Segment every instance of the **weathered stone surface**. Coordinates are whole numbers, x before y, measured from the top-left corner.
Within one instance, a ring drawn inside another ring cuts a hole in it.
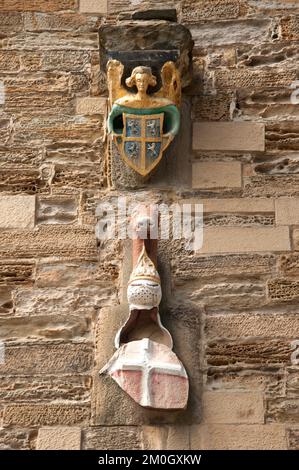
[[[299,177],[296,175],[277,175],[279,176],[271,175],[255,176],[249,178],[244,178],[245,185],[243,193],[243,197],[256,197],[260,196],[264,197],[297,196],[299,195]]]
[[[35,432],[33,431],[28,431],[28,429],[24,429],[16,428],[18,429],[0,428],[0,450],[32,450],[32,442]]]
[[[7,314],[12,313],[13,307],[12,295],[12,291],[10,287],[2,286],[0,288],[0,314]]]
[[[234,99],[234,96],[232,92],[222,92],[222,91],[215,94],[200,94],[200,96],[194,95],[192,105],[192,117],[194,121],[229,121],[231,114],[230,110]]]
[[[255,341],[254,339],[246,340],[232,341],[210,341],[206,348],[206,354],[208,365],[220,367],[221,366],[237,366],[260,367],[276,365],[289,365],[291,352],[289,341],[283,340],[259,339]]]
[[[242,186],[241,175],[241,164],[238,162],[194,162],[192,165],[192,188],[201,189],[217,189],[226,187],[233,188],[238,188]]]
[[[53,227],[41,227],[35,231],[10,231],[4,230],[0,232],[0,256],[3,257],[33,258],[38,257],[69,256],[73,258],[79,258],[88,259],[96,257],[96,242],[94,233],[92,230],[81,228],[66,228],[61,226]]]
[[[296,228],[293,232],[293,238],[294,250],[298,251],[299,249],[299,230],[297,229]]]
[[[91,287],[70,289],[66,288],[47,288],[27,290],[29,289],[17,288],[14,294],[14,298],[16,315],[21,316],[35,315],[68,314],[74,313],[75,314],[83,311],[88,312],[95,312],[102,307],[106,305],[111,305],[112,302],[116,300],[115,290],[114,286],[110,286],[106,284],[100,287],[96,286]]]
[[[116,26],[107,24],[102,25],[99,30],[100,42],[100,58],[102,71],[104,70],[108,57],[112,52],[116,53],[136,51],[134,60],[129,65],[136,65],[140,63],[136,55],[142,51],[159,51],[159,56],[164,51],[172,52],[179,51],[179,56],[175,63],[181,72],[182,87],[189,85],[190,79],[190,70],[191,66],[190,53],[193,47],[193,42],[190,31],[181,24],[159,20],[148,20],[146,21],[133,22],[127,21],[119,22]],[[161,59],[156,59],[154,63],[153,59],[147,64],[159,69],[162,66]],[[145,66],[148,59],[143,58],[142,62]],[[123,12],[123,6],[119,9]],[[146,34],[143,33],[146,27]]]
[[[203,403],[203,422],[208,423],[214,423],[241,424],[245,423],[252,424],[264,423],[264,417],[263,394],[259,392],[244,392],[214,391],[212,392],[205,392],[202,397]]]
[[[275,399],[271,399],[267,400],[266,422],[272,422],[289,423],[298,424],[299,414],[299,406],[298,398],[291,399],[283,398],[279,398]]]
[[[39,197],[37,200],[36,218],[37,224],[68,224],[73,223],[77,220],[78,210],[78,204],[76,198],[64,197],[56,197],[50,196],[48,197]]]
[[[90,399],[91,376],[68,374],[57,378],[57,375],[47,376],[13,376],[1,376],[0,402],[8,404],[11,403],[29,402],[34,403],[53,400],[82,401],[86,401]]]
[[[215,425],[209,424],[210,425],[193,426],[191,436],[191,449],[216,450],[287,450],[286,433],[284,425],[271,424],[263,425],[259,424],[255,425],[248,425],[244,424],[236,425],[219,424]]]
[[[22,30],[23,26],[23,19],[22,14],[21,12],[11,11],[7,11],[7,10],[3,12],[0,12],[0,19],[1,31],[3,35],[9,35]]]
[[[232,21],[229,20],[221,23],[221,29],[219,29],[219,23],[209,22],[200,25],[200,27],[190,26],[190,30],[195,43],[195,47],[202,47],[228,45],[243,42],[245,36],[246,38],[246,43],[255,43],[258,41],[262,41],[265,36],[267,36],[270,28],[270,21],[267,19],[250,19],[246,20]]]
[[[299,274],[299,254],[293,253],[289,254],[286,254],[281,256],[279,260],[279,265],[280,269],[285,275],[292,276],[298,276]]]
[[[298,133],[299,125],[297,121],[284,121],[279,123],[279,124],[275,122],[266,126],[266,148],[269,150],[299,150],[299,142]],[[289,84],[296,80],[296,77],[289,77]]]
[[[237,18],[242,15],[242,12],[244,12],[245,6],[244,2],[240,1],[230,0],[221,0],[216,2],[212,1],[196,0],[183,0],[182,5],[182,19],[184,23],[196,23],[203,20],[224,19],[228,19]]]
[[[74,72],[84,71],[88,69],[91,60],[89,51],[74,51],[70,50],[64,51],[51,51],[51,50],[46,53],[39,51],[24,52],[20,58],[22,65],[26,71],[30,72],[39,71],[54,71],[58,69],[61,71]],[[33,24],[40,18],[33,17]],[[61,15],[57,16],[60,20]],[[50,16],[51,20],[53,17],[51,14]],[[48,25],[44,26],[50,29]],[[74,24],[70,22],[70,26]]]
[[[37,450],[80,450],[81,444],[81,429],[78,427],[43,427],[38,430],[37,445]]]
[[[171,261],[172,271],[172,275],[179,279],[187,281],[204,277],[205,278],[214,278],[214,277],[226,279],[229,276],[238,276],[242,275],[255,277],[259,275],[274,272],[276,261],[274,257],[270,255],[249,255],[234,254],[234,255],[224,256],[226,255],[197,257],[191,256],[174,256]]]
[[[98,427],[88,428],[83,430],[82,445],[82,450],[91,450],[95,449],[102,450],[142,450],[141,431],[139,427],[133,426],[102,426]]]
[[[89,309],[84,309],[84,316],[82,310],[78,312],[74,315],[70,313],[66,314],[58,312],[47,312],[43,315],[36,314],[29,322],[27,316],[19,317],[10,316],[9,318],[0,318],[0,327],[1,325],[0,339],[13,340],[27,338],[40,338],[52,340],[53,339],[59,339],[70,340],[79,337],[89,338],[92,333],[94,313]],[[9,309],[9,301],[3,305],[0,304],[0,313],[4,314],[10,311],[4,311]],[[12,311],[12,301],[10,307]]]
[[[88,372],[92,366],[93,360],[93,349],[91,345],[87,343],[64,343],[58,342],[54,343],[48,342],[39,343],[33,342],[27,342],[23,344],[7,345],[5,349],[5,363],[0,365],[0,374],[12,375],[29,374],[27,375],[44,374],[75,373]]]
[[[88,287],[92,285],[107,285],[107,282],[115,281],[118,277],[118,268],[116,264],[114,264],[112,259],[112,263],[108,265],[100,263],[68,261],[61,263],[58,262],[54,263],[39,263],[37,267],[36,278],[36,283],[37,287],[73,287]],[[1,271],[1,264],[0,266],[0,273]]]
[[[298,17],[294,16],[293,16],[283,18],[282,19],[280,23],[281,27],[281,33],[282,39],[289,40],[299,40],[299,24]]]
[[[299,450],[299,429],[297,428],[292,428],[294,429],[289,429],[287,433],[288,435],[288,449],[291,450]]]
[[[0,191],[6,193],[11,193],[15,194],[20,193],[34,194],[38,192],[48,192],[47,182],[42,173],[39,169],[30,168],[26,168],[20,166],[16,167],[1,167],[0,174]]]
[[[163,426],[142,426],[142,436],[143,448],[147,450],[190,450],[190,426]]]
[[[299,296],[299,282],[287,279],[273,279],[268,281],[267,286],[268,291],[268,295],[271,300],[284,301],[289,301],[296,300]]]
[[[43,426],[68,425],[87,424],[89,417],[89,407],[86,405],[73,405],[59,404],[27,405],[7,405],[4,410],[3,425],[30,426]]]
[[[260,307],[266,304],[265,288],[264,285],[258,282],[251,281],[247,282],[234,282],[231,279],[230,283],[226,282],[213,283],[209,281],[197,283],[193,283],[189,286],[178,286],[176,290],[176,295],[183,297],[187,300],[196,304],[204,307],[206,313],[222,313],[226,311],[232,311],[249,310]]]
[[[37,11],[35,10],[42,11],[50,11],[71,10],[77,8],[77,0],[51,0],[51,2],[44,0],[13,0],[15,1],[7,0],[2,0],[0,4],[0,10],[7,11]]]
[[[264,126],[262,123],[240,122],[201,122],[193,124],[193,150],[207,150],[230,151],[263,151],[265,148],[265,141]]]
[[[0,196],[0,227],[5,229],[10,228],[33,228],[35,223],[35,196]]]
[[[271,88],[288,87],[296,78],[296,70],[269,70],[260,71],[244,69],[233,69],[231,70],[217,70],[215,73],[216,87],[222,90],[234,90],[240,88],[246,88],[258,90],[262,89]]]
[[[204,234],[203,247],[197,252],[202,254],[209,253],[240,253],[245,252],[290,251],[290,244],[289,231],[288,227],[279,227],[275,228],[267,227],[243,227],[239,228],[233,227],[208,227],[204,229]]]
[[[287,313],[281,315],[277,314],[268,315],[264,314],[247,314],[217,315],[206,316],[206,334],[209,339],[216,338],[228,338],[232,339],[246,337],[272,338],[275,337],[286,338],[299,337],[298,315]]]
[[[2,261],[0,264],[0,285],[8,285],[13,284],[11,285],[27,284],[31,285],[33,282],[33,274],[35,267],[35,262],[25,261],[19,261]]]
[[[8,51],[1,51],[0,56],[0,69],[1,71],[10,72],[17,72],[20,68],[20,60],[18,55],[16,52]]]

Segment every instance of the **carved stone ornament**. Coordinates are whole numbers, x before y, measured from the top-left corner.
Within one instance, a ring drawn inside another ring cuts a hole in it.
[[[181,99],[181,88],[180,75],[173,61],[169,61],[164,64],[161,71],[162,86],[158,92],[149,94],[149,87],[155,87],[158,79],[153,75],[150,66],[138,66],[133,69],[129,78],[125,82],[128,88],[136,87],[137,93],[130,92],[123,86],[122,81],[124,66],[120,61],[112,59],[107,62],[107,74],[109,93],[109,102],[110,112],[108,118],[108,130],[117,146],[121,156],[127,164],[142,176],[146,176],[157,166],[161,159],[164,151],[169,145],[179,130],[180,124],[180,114],[179,110]]]
[[[157,239],[151,237],[149,229],[144,235],[144,228],[146,221],[152,228],[156,225],[149,208],[143,205],[139,212],[133,215],[133,227],[134,231],[133,246],[133,269],[128,284],[127,294],[129,306],[129,315],[127,320],[118,332],[115,339],[116,352],[100,372],[109,374],[118,384],[125,391],[138,403],[143,407],[176,410],[186,408],[189,388],[188,377],[183,365],[172,350],[173,343],[169,331],[162,325],[159,313],[159,306],[162,295],[160,277],[156,267],[157,261]]]

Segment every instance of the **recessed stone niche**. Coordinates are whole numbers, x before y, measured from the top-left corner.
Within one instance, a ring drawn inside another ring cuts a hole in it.
[[[134,67],[141,65],[150,66],[153,73],[157,78],[157,85],[149,90],[149,94],[157,91],[161,86],[160,70],[166,61],[173,61],[180,72],[182,87],[183,91],[190,83],[192,75],[192,54],[193,42],[190,31],[185,27],[175,22],[175,16],[172,11],[166,10],[163,16],[163,10],[152,10],[143,15],[133,14],[127,15],[115,25],[107,24],[101,26],[99,30],[100,52],[100,65],[102,73],[106,73],[106,66],[109,59],[119,60],[124,66],[124,71],[122,83],[125,87],[125,80],[130,74]],[[154,171],[146,177],[142,177],[124,163],[117,148],[112,142],[108,141],[108,172],[111,186],[115,189],[130,189],[177,186],[175,188],[191,188],[191,111],[190,98],[183,95],[181,110],[181,124],[179,133],[165,152],[161,161]]]

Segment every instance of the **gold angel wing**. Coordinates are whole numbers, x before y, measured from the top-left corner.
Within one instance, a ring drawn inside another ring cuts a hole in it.
[[[113,103],[118,99],[124,96],[127,92],[123,85],[122,86],[121,80],[123,75],[124,67],[120,61],[110,59],[107,64],[107,78],[109,93],[109,97],[110,107],[112,107]]]
[[[161,71],[162,85],[161,89],[154,95],[157,97],[162,97],[167,98],[173,102],[178,108],[181,103],[181,84],[180,75],[178,70],[175,65],[173,61],[167,61],[163,66]]]

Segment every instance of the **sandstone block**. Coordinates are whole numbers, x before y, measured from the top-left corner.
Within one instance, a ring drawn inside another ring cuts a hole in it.
[[[142,426],[142,438],[144,449],[149,450],[186,450],[190,449],[190,427],[182,425],[180,426],[172,425],[174,426],[160,426]]]
[[[208,338],[230,338],[232,339],[244,337],[258,337],[262,338],[266,337],[270,338],[277,337],[282,337],[286,338],[299,337],[299,327],[297,314],[290,314],[292,313],[266,315],[264,314],[249,314],[235,314],[215,315],[207,316],[206,321],[206,333]]]
[[[67,342],[63,343],[47,342],[38,343],[34,342],[26,342],[23,344],[7,345],[5,349],[5,363],[0,365],[0,373],[3,375],[18,375],[25,374],[29,375],[40,374],[82,373],[90,371],[93,361],[93,349],[91,345],[87,343],[73,343]]]
[[[0,196],[0,227],[5,229],[6,228],[33,228],[35,223],[35,196],[14,196]]]
[[[292,428],[288,430],[288,436],[289,450],[299,450],[299,428]]]
[[[20,405],[7,405],[4,410],[3,425],[27,426],[25,427],[34,426],[44,426],[67,425],[75,425],[80,423],[87,424],[89,417],[89,407],[86,405],[71,405],[59,404],[55,405],[53,404],[49,405],[45,404],[35,405],[29,405],[24,404]]]
[[[81,446],[81,429],[76,427],[56,427],[44,427],[40,428],[38,432],[37,443],[37,450],[80,450]]]
[[[1,32],[4,34],[10,34],[12,33],[21,31],[23,27],[23,20],[22,13],[20,12],[4,10],[4,12],[1,12],[2,8],[1,7],[2,5],[0,4],[0,18]]]
[[[283,40],[299,40],[299,25],[298,16],[290,16],[288,17],[282,18],[280,23],[281,27],[281,35]]]
[[[4,450],[31,450],[31,438],[34,433],[30,432],[26,429],[22,429],[18,428],[17,429],[1,428],[0,431],[0,447],[1,451]]]
[[[263,425],[259,424],[251,425],[242,424],[236,425],[217,424],[213,425],[192,426],[191,443],[191,449],[216,450],[287,450],[286,433],[284,425],[271,424]]]
[[[293,232],[293,242],[294,250],[298,251],[299,249],[299,230],[297,229],[296,228]]]
[[[299,404],[298,395],[294,398],[272,398],[267,400],[266,419],[267,422],[277,422],[285,424],[286,423],[291,423],[295,425],[298,424],[299,414]]]
[[[264,417],[263,394],[259,392],[232,392],[216,391],[214,392],[204,392],[202,400],[203,420],[206,423],[215,423],[240,424],[244,423],[253,424],[264,423]]]
[[[275,203],[276,215],[276,225],[299,225],[299,198],[293,197],[291,198],[280,198],[276,199]]]
[[[229,187],[230,188],[240,188],[242,184],[241,173],[241,164],[238,162],[194,162],[192,165],[192,187],[198,189],[216,189]]]
[[[219,34],[219,23],[211,21],[205,22],[198,27],[196,24],[189,27],[195,42],[195,47],[205,48],[209,46],[218,46],[235,44],[244,42],[244,38],[246,38],[246,43],[250,44],[254,44],[258,41],[263,41],[268,34],[270,27],[270,20],[266,19],[251,19],[241,20],[242,19],[233,21],[231,20],[226,21],[221,24],[221,34]]]
[[[105,14],[107,13],[107,8],[108,8],[107,4],[107,0],[79,0],[80,2],[79,11],[83,13]]]
[[[4,230],[0,232],[0,256],[4,258],[11,258],[15,257],[20,258],[52,257],[57,256],[88,259],[96,257],[96,242],[95,235],[93,230],[78,227],[50,226],[44,226],[35,231],[24,230],[22,231],[14,231]]]
[[[225,366],[229,368],[233,366],[246,369],[254,367],[285,366],[290,364],[291,349],[290,348],[290,341],[285,339],[251,338],[240,340],[227,340],[220,342],[214,339],[208,342],[206,349],[206,359],[209,366],[215,368]]]
[[[93,449],[102,450],[142,450],[141,434],[139,426],[101,426],[100,427],[88,428],[83,430],[82,447],[85,450],[95,450]]]
[[[6,286],[11,284],[12,285],[33,284],[33,274],[35,267],[35,262],[25,261],[19,261],[5,261],[0,263],[0,285],[3,284]]]
[[[74,10],[77,6],[77,0],[37,0],[13,0],[15,1],[7,0],[2,0],[0,4],[0,11],[37,11],[51,11],[70,10]]]
[[[18,71],[20,67],[20,61],[19,54],[14,51],[1,51],[0,54],[0,67],[1,71],[14,72]]]
[[[240,68],[236,69],[225,70],[219,69],[215,71],[215,75],[216,87],[222,90],[234,90],[242,88],[248,88],[251,90],[263,90],[266,88],[288,87],[296,78],[296,70],[258,70],[260,71],[252,70],[248,70],[248,68]],[[243,30],[242,34],[244,34]]]
[[[234,227],[208,227],[203,229],[203,247],[197,252],[201,254],[216,253],[222,253],[226,252],[231,253],[254,252],[263,252],[290,251],[290,246],[289,231],[288,227],[242,227],[238,228]]]
[[[265,137],[264,124],[260,123],[246,122],[199,122],[193,124],[193,149],[198,150],[236,151],[264,151],[265,147]]]
[[[279,261],[279,265],[280,269],[285,275],[292,276],[298,276],[299,274],[299,255],[296,253],[289,253],[291,254],[286,254],[281,256]]]
[[[89,115],[100,114],[104,114],[106,110],[107,105],[107,101],[106,98],[90,97],[80,97],[82,98],[77,98],[76,103],[76,114]]]
[[[199,199],[193,198],[191,199],[182,199],[178,202],[182,205],[185,204],[203,204],[203,213],[237,213],[241,214],[246,213],[271,213],[275,211],[274,204],[274,200],[267,198],[221,198]]]
[[[271,300],[284,301],[291,301],[299,297],[299,281],[294,281],[287,279],[272,279],[267,282],[268,295]]]
[[[233,0],[221,0],[216,2],[212,1],[199,0],[184,0],[182,3],[182,11],[183,19],[182,17],[184,23],[196,23],[199,21],[217,19],[226,19],[237,18],[241,13],[243,7],[244,9],[244,2],[237,2]]]
[[[37,224],[68,224],[73,223],[77,220],[78,206],[77,199],[73,198],[60,196],[51,196],[49,197],[39,197],[37,200],[37,215],[36,213]]]
[[[67,375],[51,375],[19,376],[13,376],[9,375],[1,377],[1,382],[0,399],[2,404],[21,403],[27,402],[33,404],[48,401],[66,400],[69,402],[88,401],[90,397],[91,377],[87,375],[80,375],[72,373]],[[12,381],[14,385],[12,386]]]

